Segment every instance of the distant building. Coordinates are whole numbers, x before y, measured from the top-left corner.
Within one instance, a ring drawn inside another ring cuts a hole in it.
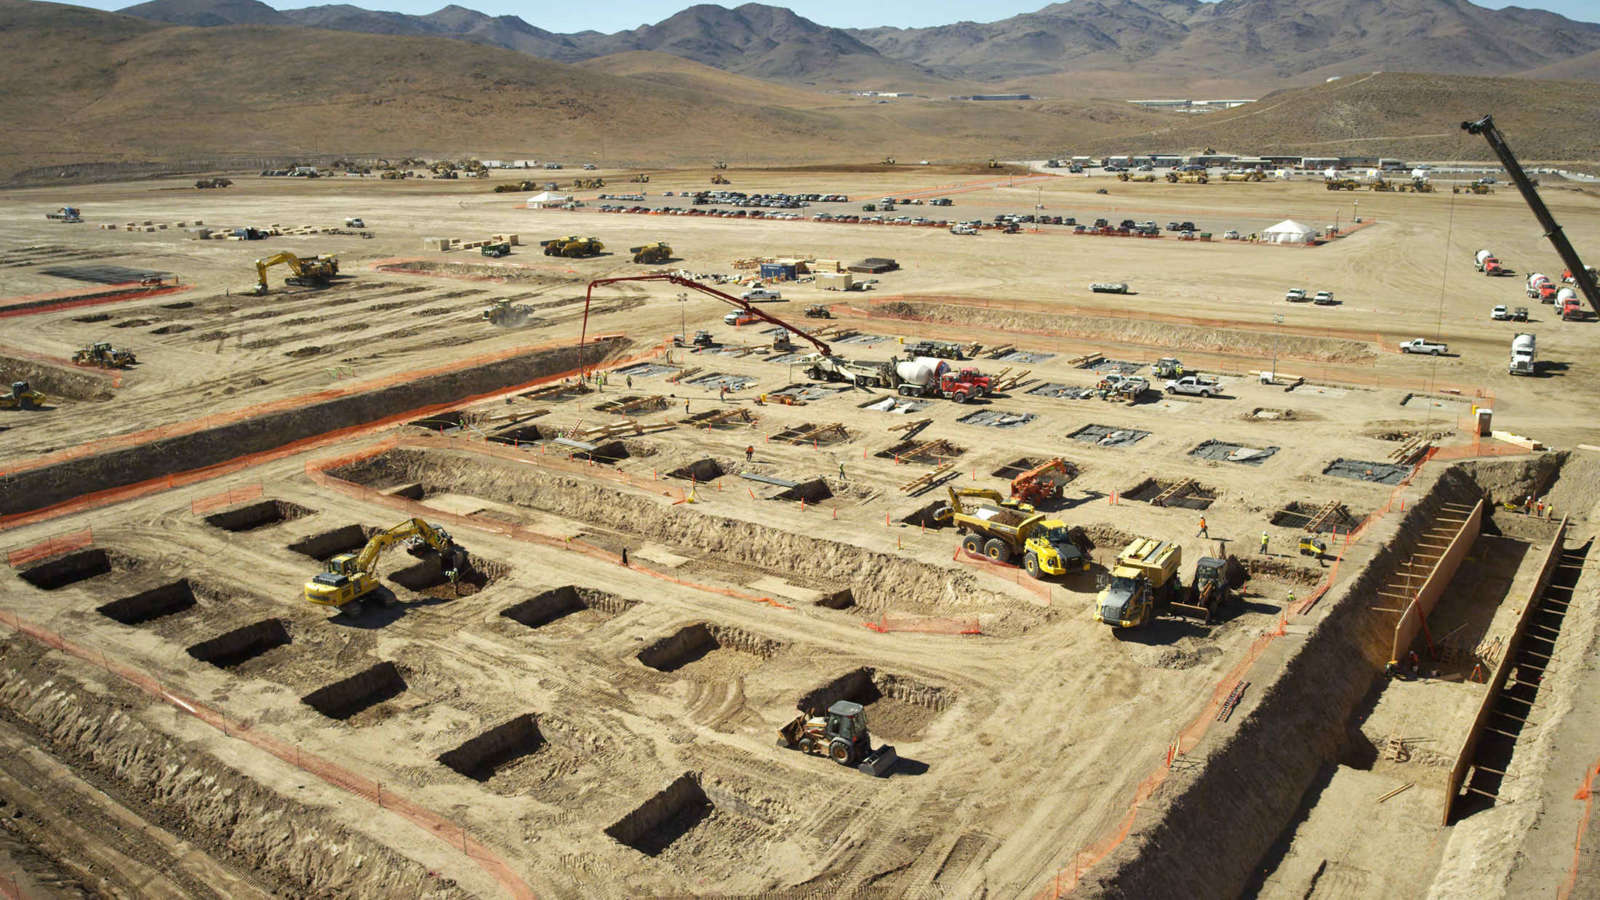
[[[1182,99],[1133,99],[1126,102],[1150,109],[1162,109],[1180,112],[1201,113],[1229,109],[1252,102],[1252,99],[1216,99],[1204,100]]]
[[[1013,94],[984,94],[961,96],[952,96],[951,99],[956,100],[985,101],[1027,101],[1033,99],[1030,94],[1021,93]]]

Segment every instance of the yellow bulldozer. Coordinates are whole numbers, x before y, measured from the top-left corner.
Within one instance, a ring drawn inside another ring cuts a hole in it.
[[[1204,172],[1168,172],[1165,177],[1169,183],[1206,184],[1209,182],[1209,176]]]
[[[338,257],[331,255],[320,255],[312,257],[302,257],[292,252],[284,251],[255,261],[259,281],[253,288],[253,294],[260,295],[268,292],[267,270],[274,265],[285,264],[289,266],[291,274],[285,278],[285,284],[294,286],[325,287],[338,273]]]
[[[713,174],[710,179],[710,183],[714,185],[724,185],[731,184],[730,180],[726,177],[720,174]]]
[[[109,342],[95,342],[76,351],[72,360],[74,364],[104,368],[123,368],[136,364],[137,360],[133,351],[115,347]]]
[[[650,183],[650,175],[643,173],[631,174],[628,181],[631,183]]]
[[[1156,176],[1150,173],[1134,174],[1123,172],[1118,174],[1118,179],[1123,182],[1146,183],[1152,183],[1156,181]]]
[[[31,388],[27,381],[16,381],[11,384],[10,393],[0,394],[0,409],[34,410],[42,407],[46,401],[45,395]]]
[[[1325,180],[1325,188],[1330,191],[1355,191],[1360,188],[1360,184],[1355,179],[1345,178],[1329,178]]]
[[[1466,186],[1452,186],[1452,193],[1465,193],[1479,195],[1491,194],[1494,192],[1492,187],[1480,181],[1476,181]]]
[[[1260,182],[1265,180],[1265,176],[1259,171],[1253,171],[1233,172],[1225,173],[1221,179],[1223,182],[1234,183],[1243,183]]]
[[[425,558],[436,556],[443,574],[455,585],[470,563],[466,551],[457,545],[447,532],[418,518],[412,518],[374,535],[358,553],[340,553],[327,561],[325,569],[304,584],[304,597],[308,602],[339,608],[364,599],[379,588],[376,572],[377,562],[383,551],[404,540],[411,555]]]
[[[1369,186],[1372,191],[1377,192],[1399,192],[1400,188],[1396,184],[1392,183],[1381,177],[1379,177]]]
[[[603,243],[594,237],[584,237],[573,235],[541,241],[540,245],[547,256],[557,256],[575,258],[593,256],[601,253],[604,249]]]
[[[605,187],[604,179],[599,177],[589,178],[583,178],[582,177],[574,179],[574,190],[586,190],[599,189]]]
[[[672,247],[664,242],[654,242],[644,245],[630,248],[633,262],[645,264],[658,264],[667,261],[672,255]]]

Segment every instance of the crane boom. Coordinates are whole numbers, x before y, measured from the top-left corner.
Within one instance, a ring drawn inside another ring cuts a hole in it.
[[[832,356],[830,346],[818,338],[790,324],[755,307],[748,301],[738,298],[675,273],[658,273],[643,275],[621,276],[597,279],[589,283],[586,293],[582,332],[580,338],[580,351],[586,340],[588,316],[593,290],[598,286],[621,282],[642,281],[663,281],[703,292],[741,309],[762,320],[778,326],[812,344],[823,356]],[[580,370],[583,362],[580,356]]]
[[[1472,134],[1481,135],[1486,139],[1545,231],[1545,236],[1553,245],[1596,315],[1600,317],[1600,288],[1557,222],[1553,217],[1495,125],[1491,115],[1485,115],[1478,120],[1462,122],[1460,127]]]

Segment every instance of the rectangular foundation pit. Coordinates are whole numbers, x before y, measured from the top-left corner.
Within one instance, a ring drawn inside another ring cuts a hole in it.
[[[1089,424],[1067,435],[1072,439],[1104,447],[1127,447],[1137,443],[1150,434],[1146,431],[1093,424]]]
[[[532,713],[521,715],[486,731],[439,755],[437,761],[461,775],[479,782],[486,782],[516,763],[545,749],[549,745],[539,726],[538,717]]]
[[[1190,455],[1214,461],[1230,462],[1258,466],[1262,464],[1280,449],[1276,446],[1254,447],[1216,440],[1207,440],[1198,445],[1190,451]]]
[[[1191,479],[1169,480],[1146,478],[1128,490],[1121,493],[1121,497],[1160,506],[1199,510],[1207,509],[1215,500],[1216,494],[1213,488],[1198,483]]]
[[[832,423],[824,425],[814,425],[808,424],[790,427],[772,435],[771,440],[798,445],[829,446],[848,441],[851,435],[842,423]]]
[[[97,612],[124,625],[136,625],[162,617],[187,611],[196,605],[196,594],[187,578],[176,581],[107,603],[97,608]]]
[[[965,448],[942,439],[925,439],[915,438],[900,442],[875,454],[879,458],[896,460],[897,462],[935,465],[955,459],[964,454]]]
[[[1412,467],[1369,461],[1339,458],[1334,460],[1323,470],[1322,474],[1343,478],[1387,485],[1397,485],[1412,473]]]
[[[718,391],[725,390],[729,392],[734,392],[748,387],[756,383],[757,379],[751,376],[719,373],[712,373],[690,379],[686,384],[712,391]]]
[[[797,383],[768,393],[767,397],[769,401],[777,398],[779,402],[797,401],[807,403],[823,400],[849,389],[842,386],[827,384]]]
[[[981,409],[968,414],[957,419],[961,424],[995,428],[1013,428],[1022,426],[1034,420],[1036,416],[1031,413],[1020,413],[991,409]]]
[[[352,676],[325,686],[302,697],[301,702],[311,707],[324,716],[336,720],[346,720],[367,709],[398,696],[407,690],[408,686],[399,669],[393,662],[384,661]]]
[[[410,591],[442,599],[451,599],[478,593],[509,573],[509,566],[468,553],[468,567],[459,573],[453,585],[442,568],[442,559],[431,551],[428,556],[409,566],[391,573],[388,580]]]
[[[279,500],[267,500],[209,515],[203,520],[210,526],[231,532],[245,532],[312,515],[314,511],[290,502]]]
[[[288,544],[287,549],[320,561],[325,561],[339,554],[359,551],[379,529],[369,526],[352,524],[314,534]]]
[[[591,624],[597,624],[621,614],[634,606],[635,602],[603,590],[573,585],[566,585],[546,591],[501,611],[501,615],[529,628],[538,629],[559,621],[567,624],[582,619]]]
[[[688,480],[698,483],[711,482],[729,472],[722,462],[710,457],[706,457],[690,462],[667,473],[668,477]]]
[[[1144,368],[1144,364],[1122,360],[1110,359],[1101,357],[1090,361],[1079,367],[1103,374],[1116,373],[1128,375],[1136,374]]]
[[[606,834],[621,843],[648,856],[657,856],[712,815],[716,808],[703,789],[699,774],[689,772],[679,777],[661,791],[605,829]]]
[[[868,665],[848,672],[817,687],[799,698],[796,708],[807,715],[822,714],[836,701],[847,700],[861,704],[866,709],[868,729],[876,740],[917,740],[940,714],[954,702],[954,692],[946,688],[930,685],[911,677],[884,672]]]
[[[658,377],[675,373],[680,370],[676,367],[649,363],[639,363],[616,371],[612,375],[627,378],[645,378]]]
[[[785,643],[761,636],[736,628],[701,622],[686,626],[646,647],[637,654],[637,659],[644,665],[661,672],[673,673],[695,664],[709,661],[709,657],[735,654],[750,657],[737,663],[742,668],[751,669],[785,649]]]
[[[1351,514],[1343,504],[1335,502],[1323,504],[1294,501],[1274,513],[1270,519],[1271,524],[1303,531],[1320,533],[1333,532],[1349,532],[1359,525],[1361,518]]]
[[[916,412],[927,408],[931,402],[927,400],[896,396],[888,396],[861,404],[860,408],[892,414],[906,414]]]
[[[488,436],[487,440],[491,442],[516,446],[524,444],[536,443],[545,440],[549,435],[537,425],[528,424],[514,426],[495,431]]]
[[[288,630],[286,620],[274,618],[264,620],[230,631],[211,639],[187,647],[188,654],[195,659],[223,669],[231,669],[281,646],[291,643],[292,638]]]
[[[112,551],[97,548],[78,551],[31,565],[17,572],[19,577],[34,587],[48,591],[57,590],[117,571],[125,571],[131,568],[137,561]]]
[[[799,482],[773,495],[769,499],[782,501],[799,502],[814,504],[831,499],[835,496],[833,488],[825,478],[818,477]]]
[[[1029,389],[1027,393],[1031,395],[1042,396],[1054,399],[1087,399],[1095,396],[1095,389],[1091,387],[1078,386],[1049,382]]]

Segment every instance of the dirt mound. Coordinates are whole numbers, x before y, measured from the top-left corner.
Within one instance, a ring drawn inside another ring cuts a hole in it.
[[[898,300],[874,306],[870,311],[873,316],[927,322],[954,324],[1068,336],[1090,340],[1149,346],[1169,350],[1186,350],[1242,355],[1260,355],[1272,352],[1274,341],[1272,333],[1238,329],[1216,328],[1130,318],[1017,311],[954,304]],[[1369,344],[1350,340],[1303,336],[1280,345],[1279,356],[1327,362],[1353,363],[1375,360],[1378,356]]]

